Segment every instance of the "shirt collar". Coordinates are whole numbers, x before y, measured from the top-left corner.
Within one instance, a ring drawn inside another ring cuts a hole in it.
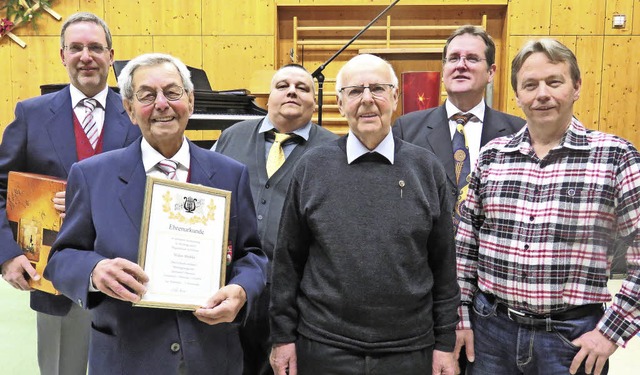
[[[72,104],[72,108],[75,108],[81,100],[85,99],[87,96],[83,94],[80,90],[71,84],[70,85],[70,92]],[[101,108],[106,109],[106,102],[108,91],[108,87],[107,86],[100,92],[92,97],[100,104]]]
[[[476,117],[470,121],[478,121],[483,122],[486,107],[484,97],[479,103],[470,110],[465,112],[460,110],[453,104],[448,100],[445,101],[445,107],[447,114],[447,118],[450,119],[454,115],[458,113],[470,113]]]
[[[141,142],[141,148],[143,164],[146,174],[155,167],[157,163],[168,158],[161,154],[148,143],[144,136]],[[183,136],[183,142],[181,147],[175,155],[169,158],[179,164],[178,168],[182,168],[188,170],[190,166],[190,155],[189,144]]]
[[[306,141],[308,141],[311,127],[313,122],[309,121],[306,125],[293,131],[292,133],[297,135],[301,137]],[[262,134],[275,129],[275,127],[271,121],[269,120],[268,116],[265,116],[258,132]]]
[[[558,146],[554,147],[554,149],[561,148],[565,148],[577,150],[589,150],[589,145],[587,131],[583,124],[579,120],[573,117],[563,137]],[[521,151],[525,153],[531,148],[531,139],[527,124],[517,133],[513,137],[502,149],[503,152],[510,152]]]
[[[394,157],[395,145],[392,132],[390,130],[387,135],[374,150],[368,150],[353,133],[349,130],[346,142],[347,162],[350,164],[361,156],[369,152],[377,152],[386,158],[392,165],[394,162]]]

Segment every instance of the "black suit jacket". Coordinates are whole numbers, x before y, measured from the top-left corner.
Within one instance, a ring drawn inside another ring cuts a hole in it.
[[[458,194],[455,179],[455,163],[453,157],[451,135],[445,105],[425,110],[413,112],[399,117],[394,124],[393,129],[394,135],[406,141],[425,148],[433,152],[438,158],[445,168],[454,196]],[[486,107],[481,138],[481,147],[494,138],[505,136],[515,133],[527,123],[523,119]]]

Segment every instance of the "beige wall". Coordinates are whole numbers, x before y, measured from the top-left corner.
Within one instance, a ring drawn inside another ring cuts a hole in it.
[[[178,56],[187,64],[205,69],[214,89],[247,88],[255,93],[265,91],[265,83],[251,78],[258,72],[271,71],[288,58],[279,44],[278,24],[291,21],[278,19],[278,10],[291,9],[300,6],[305,10],[304,16],[312,16],[307,7],[314,6],[334,12],[336,22],[347,16],[341,13],[340,6],[356,5],[381,11],[391,0],[235,0],[231,2],[219,0],[155,0],[53,0],[53,7],[63,18],[79,10],[94,12],[105,19],[113,33],[116,59],[129,59],[143,52],[166,52]],[[451,9],[474,13],[486,8],[505,17],[491,32],[499,43],[499,68],[496,91],[496,107],[521,116],[509,84],[509,62],[520,46],[528,39],[542,37],[556,37],[574,50],[578,58],[583,75],[582,95],[576,106],[576,115],[590,128],[616,133],[639,145],[640,139],[635,122],[640,114],[639,102],[640,0],[459,0],[402,0],[396,7],[432,5],[446,7],[449,11],[441,14],[451,14]],[[5,37],[0,40],[0,130],[13,119],[15,102],[40,94],[39,85],[47,83],[63,83],[69,80],[59,58],[59,32],[62,22],[57,21],[43,13],[35,32],[29,25],[14,30],[28,45],[24,49]],[[611,18],[615,12],[627,15],[627,26],[622,29],[612,29]],[[115,79],[111,73],[108,84],[115,85]],[[310,65],[308,69],[313,70],[318,66]],[[328,50],[326,59],[334,52]]]

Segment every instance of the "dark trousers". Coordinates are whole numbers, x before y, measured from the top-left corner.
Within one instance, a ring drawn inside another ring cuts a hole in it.
[[[390,375],[428,375],[432,373],[432,365],[433,347],[408,352],[367,354],[338,348],[299,336],[296,342],[297,368],[300,375]]]
[[[271,344],[269,340],[269,336],[270,332],[269,327],[268,311],[270,295],[270,284],[268,283],[256,303],[252,308],[251,312],[247,319],[246,324],[240,328],[240,340],[242,345],[244,356],[244,364],[243,375],[273,375],[273,371],[269,362],[269,357],[271,349]]]

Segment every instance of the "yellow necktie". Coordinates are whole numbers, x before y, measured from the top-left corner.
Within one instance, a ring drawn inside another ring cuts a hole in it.
[[[285,160],[285,156],[282,147],[282,143],[292,137],[292,135],[283,133],[274,133],[275,138],[274,142],[269,151],[266,163],[266,168],[267,174],[269,178],[282,166]]]

